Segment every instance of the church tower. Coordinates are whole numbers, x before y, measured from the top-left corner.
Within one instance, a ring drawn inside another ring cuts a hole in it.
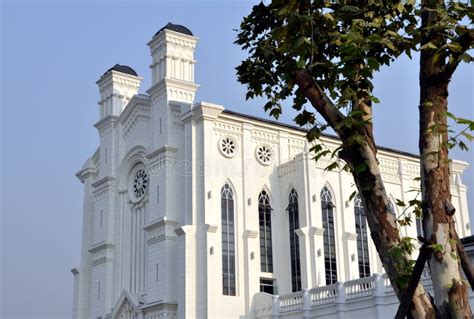
[[[198,38],[193,36],[192,32],[184,26],[169,23],[156,33],[148,44],[151,51],[152,61],[151,67],[152,83],[150,88],[147,92],[151,97],[153,137],[153,147],[157,149],[166,145],[172,147],[176,147],[178,142],[176,138],[183,131],[183,126],[180,119],[181,115],[191,108],[198,86],[194,81],[194,66],[196,62],[194,59],[194,53]]]

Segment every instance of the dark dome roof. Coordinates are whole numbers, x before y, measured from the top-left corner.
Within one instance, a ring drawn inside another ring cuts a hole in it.
[[[135,76],[139,76],[138,75],[135,70],[134,70],[130,67],[125,65],[115,64],[115,65],[106,71],[102,76],[105,76],[108,72],[113,71],[115,71],[131,75]]]
[[[170,30],[184,34],[188,35],[193,36],[193,33],[186,27],[185,26],[171,23],[168,23],[155,34],[155,36],[159,34],[162,31],[166,29],[166,30]]]

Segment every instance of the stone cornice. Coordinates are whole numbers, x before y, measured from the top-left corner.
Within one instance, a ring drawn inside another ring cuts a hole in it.
[[[218,226],[217,225],[207,224],[206,223],[207,232],[210,233],[216,233],[218,228]]]
[[[171,90],[175,90],[178,89],[194,94],[197,89],[199,85],[192,82],[188,82],[175,79],[168,78],[164,78],[158,82],[153,85],[146,91],[150,96],[153,100],[155,95],[160,95],[160,93],[166,93],[169,100],[173,100],[173,96]]]
[[[161,217],[161,218],[154,220],[149,223],[142,228],[146,231],[150,231],[153,230],[157,228],[163,227],[167,225],[169,225],[173,227],[176,227],[177,226],[177,222],[172,220],[170,220],[166,217]]]
[[[118,117],[113,115],[109,115],[100,120],[95,124],[94,125],[98,130],[100,134],[106,133],[107,132],[113,129],[118,119]]]
[[[354,241],[357,239],[358,235],[355,233],[349,232],[345,232],[345,237],[346,235],[347,240]]]
[[[451,173],[456,173],[461,174],[463,173],[465,169],[469,167],[469,165],[467,162],[456,160],[452,160],[449,165],[449,166]]]
[[[92,248],[88,250],[89,253],[94,254],[101,251],[106,250],[110,248],[112,248],[115,246],[111,243],[105,242],[102,242],[92,245]]]
[[[176,234],[174,231],[178,223],[175,221],[167,219],[167,217],[163,217],[150,222],[142,228],[147,232],[147,244],[150,245],[160,242],[164,240],[176,240]]]
[[[224,107],[220,105],[206,102],[201,102],[201,103],[194,106],[193,107],[190,112],[185,113],[181,118],[184,122],[190,115],[197,121],[202,119],[205,120],[214,120],[224,111]]]
[[[314,234],[318,236],[322,236],[324,233],[325,229],[323,228],[314,227]]]
[[[115,185],[115,178],[113,177],[107,176],[105,177],[104,177],[92,184],[92,188],[93,187],[97,189],[101,189],[113,186]]]
[[[258,231],[252,230],[246,230],[245,232],[245,236],[248,238],[257,238],[258,234]]]
[[[77,178],[82,182],[80,183],[84,183],[84,180],[89,177],[95,175],[97,171],[96,168],[92,167],[87,167],[82,169],[75,174]]]
[[[197,37],[170,30],[166,29],[161,32],[153,37],[147,44],[151,50],[152,54],[157,50],[168,43],[178,44],[177,45],[194,49],[199,38]]]
[[[147,95],[134,95],[120,115],[119,118],[120,123],[123,125],[132,114],[135,109],[140,106],[144,106],[145,108],[149,109],[151,104],[150,105],[151,98]]]
[[[148,166],[150,173],[156,175],[160,173],[164,169],[165,169],[176,162],[176,155],[177,149],[170,147],[166,146],[166,145],[158,149],[147,154],[146,156],[149,160]]]
[[[177,151],[177,149],[166,145],[162,147],[151,152],[147,154],[146,155],[147,158],[151,160],[152,160],[158,157],[163,154],[168,155],[168,157],[171,153],[175,154]]]
[[[125,85],[127,85],[138,89],[143,78],[129,74],[124,73],[111,70],[111,71],[107,73],[99,79],[96,83],[99,87],[99,89],[103,89],[105,87],[114,83]]]

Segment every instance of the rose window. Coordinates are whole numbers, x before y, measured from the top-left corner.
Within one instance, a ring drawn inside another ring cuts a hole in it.
[[[260,163],[266,165],[270,164],[270,162],[272,158],[272,151],[270,147],[265,145],[261,145],[257,147],[256,152],[256,156]]]
[[[234,139],[230,137],[223,137],[219,142],[219,149],[222,154],[227,157],[231,157],[235,155],[236,149],[236,143]]]
[[[133,192],[135,196],[137,199],[141,199],[145,194],[148,187],[148,182],[149,182],[147,173],[143,169],[139,169],[141,170],[138,170],[133,180]]]

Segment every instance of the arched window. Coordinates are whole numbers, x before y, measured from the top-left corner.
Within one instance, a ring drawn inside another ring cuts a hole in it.
[[[370,271],[370,267],[369,254],[367,229],[366,216],[365,210],[361,199],[359,195],[357,195],[354,201],[355,224],[357,236],[357,244],[358,258],[359,274],[360,278],[367,277],[371,275]]]
[[[396,210],[395,206],[391,200],[389,200],[388,205],[388,211],[395,219],[396,221],[397,217],[396,214]]]
[[[337,282],[337,262],[336,258],[335,237],[334,224],[333,211],[334,205],[332,202],[332,197],[327,187],[324,187],[321,192],[321,201],[322,217],[323,227],[325,230],[323,238],[324,244],[325,269],[326,275],[326,284],[328,285],[333,284]]]
[[[234,296],[236,295],[235,274],[235,251],[234,206],[233,194],[230,187],[226,182],[221,191],[221,213],[222,235],[222,262],[223,294]]]
[[[415,215],[416,225],[417,237],[424,237],[422,222],[422,218],[416,217]]]
[[[259,213],[259,222],[260,244],[261,270],[263,272],[273,272],[272,242],[271,219],[271,210],[270,202],[268,194],[263,190],[259,195],[259,203],[258,207]]]
[[[290,193],[289,198],[289,204],[288,208],[289,216],[289,225],[290,247],[291,274],[292,284],[292,292],[301,291],[301,272],[300,261],[299,242],[297,234],[295,232],[299,227],[298,199],[297,192],[293,189]]]

